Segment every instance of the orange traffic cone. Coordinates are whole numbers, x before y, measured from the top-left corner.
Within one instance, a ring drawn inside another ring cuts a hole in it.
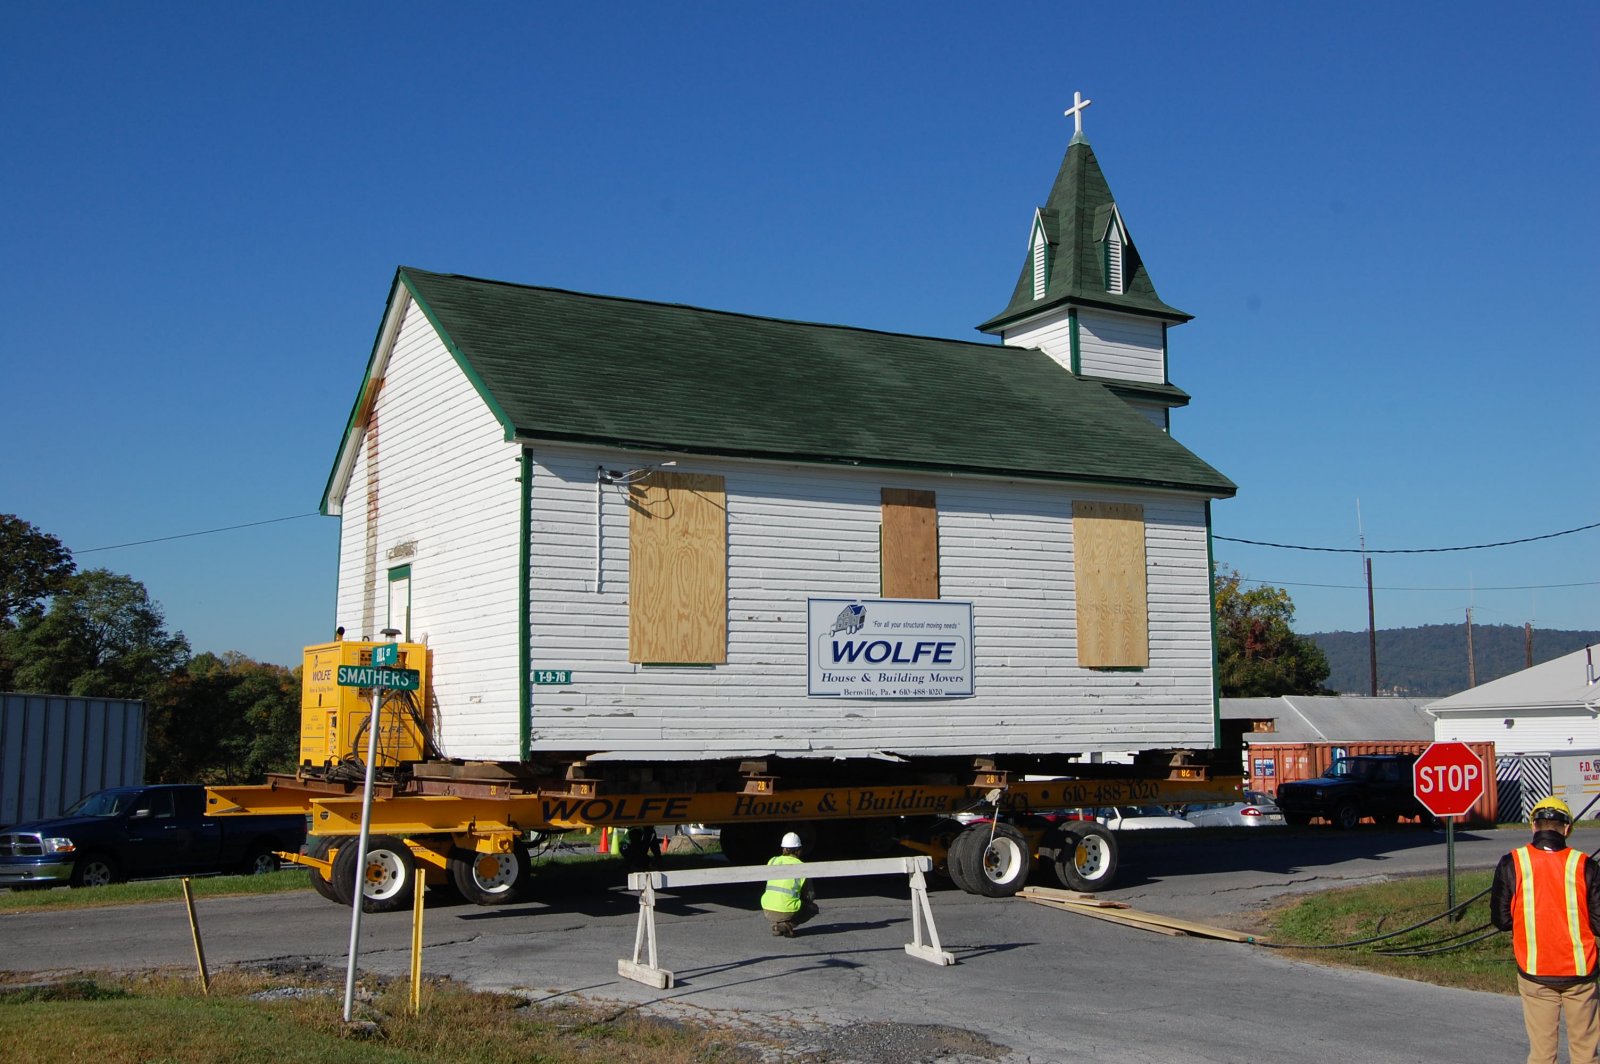
[[[667,852],[670,838],[664,836],[659,838],[660,852],[664,854]]]
[[[610,828],[601,827],[597,851],[599,854],[607,854],[610,852],[609,841]]]

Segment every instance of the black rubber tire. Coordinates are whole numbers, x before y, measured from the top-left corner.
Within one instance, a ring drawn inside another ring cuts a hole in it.
[[[1360,808],[1353,802],[1346,801],[1338,804],[1331,812],[1330,821],[1337,828],[1341,830],[1351,830],[1357,827],[1361,819],[1362,815]]]
[[[367,870],[363,880],[363,912],[381,913],[404,910],[411,907],[416,886],[417,871],[414,856],[402,840],[387,835],[373,835],[368,838]],[[334,882],[340,885],[341,896],[354,891],[356,862],[359,851],[359,839],[350,836],[339,850],[333,865]]]
[[[966,873],[979,895],[993,898],[1012,897],[1025,886],[1032,870],[1032,855],[1030,846],[1022,833],[1010,824],[976,825],[969,832],[977,829],[977,841],[968,845]]]
[[[523,847],[519,846],[504,854],[484,854],[460,849],[452,853],[447,862],[448,877],[461,897],[472,904],[487,906],[512,904],[525,898],[533,877],[532,866]]]
[[[121,882],[122,878],[120,866],[112,857],[101,853],[89,852],[77,858],[74,863],[70,880],[71,887],[78,888],[100,886]]]
[[[1312,818],[1309,814],[1291,813],[1285,813],[1284,816],[1286,824],[1292,826],[1305,826],[1310,824]]]
[[[974,851],[986,843],[988,824],[976,824],[965,828],[955,836],[948,846],[946,862],[946,872],[956,887],[969,894],[980,894],[979,889],[970,869],[980,856]],[[974,833],[976,829],[982,829],[982,837]]]
[[[317,868],[307,868],[311,888],[323,898],[340,905],[349,905],[348,886],[341,892],[336,883],[324,877]],[[312,836],[307,840],[306,855],[324,861],[335,840],[327,837]],[[351,838],[349,842],[354,845],[355,840]]]
[[[778,842],[783,834],[776,825],[756,824],[724,825],[720,828],[719,844],[722,852],[731,865],[750,865],[763,864],[778,853]]]
[[[260,840],[255,842],[246,850],[238,868],[238,873],[249,876],[267,874],[278,871],[281,863],[275,853],[277,846],[272,840]]]
[[[1061,826],[1062,840],[1050,866],[1058,882],[1066,889],[1091,893],[1109,888],[1114,882],[1118,864],[1118,845],[1114,834],[1103,826],[1092,822],[1084,821]]]
[[[1375,825],[1380,827],[1391,828],[1397,825],[1399,818],[1398,814],[1392,813],[1381,813],[1377,814],[1372,814],[1372,819]]]

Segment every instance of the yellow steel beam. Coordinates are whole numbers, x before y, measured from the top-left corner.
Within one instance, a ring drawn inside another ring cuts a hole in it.
[[[484,840],[534,830],[569,830],[603,826],[642,826],[698,822],[719,824],[949,814],[979,805],[989,789],[956,785],[938,786],[904,786],[815,788],[757,794],[713,793],[576,797],[555,792],[494,798],[459,796],[392,796],[372,804],[372,831],[405,837],[439,833],[464,833]],[[1131,803],[1180,803],[1237,800],[1243,779],[1224,777],[1207,781],[1157,780],[1027,781],[999,788],[1001,807],[1012,813]],[[308,800],[314,835],[354,834],[360,830],[361,797],[311,796]]]

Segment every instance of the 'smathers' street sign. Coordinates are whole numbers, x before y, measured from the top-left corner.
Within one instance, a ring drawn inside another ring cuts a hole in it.
[[[380,668],[346,665],[339,665],[337,671],[337,685],[348,687],[378,688],[411,691],[420,689],[420,674],[419,670]]]
[[[1429,746],[1413,765],[1414,791],[1417,798],[1433,815],[1441,817],[1461,816],[1468,812],[1483,795],[1486,783],[1481,760],[1467,744],[1458,742],[1435,742]]]

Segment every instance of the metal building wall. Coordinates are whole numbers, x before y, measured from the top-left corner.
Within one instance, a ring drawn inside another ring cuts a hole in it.
[[[0,693],[0,827],[54,816],[86,794],[108,787],[143,784],[147,727],[144,702],[69,696]]]

